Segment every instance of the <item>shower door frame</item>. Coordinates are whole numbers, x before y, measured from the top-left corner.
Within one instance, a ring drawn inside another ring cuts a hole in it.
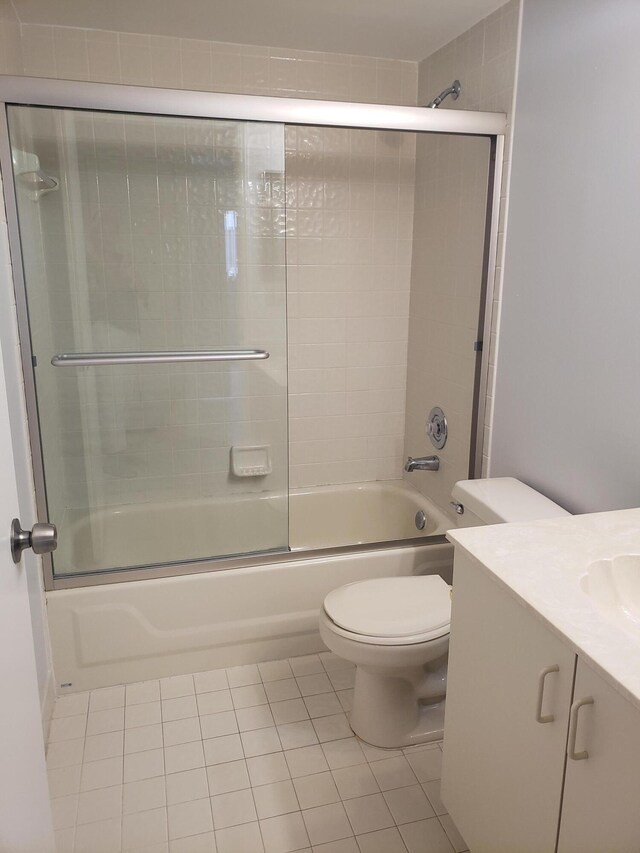
[[[7,107],[42,107],[114,113],[261,122],[283,124],[486,137],[490,143],[484,249],[476,355],[469,463],[469,478],[481,477],[492,313],[497,257],[498,234],[507,116],[503,113],[457,110],[438,110],[414,107],[219,93],[0,75],[0,162],[6,210],[28,426],[38,521],[48,521],[47,499],[24,268],[9,132]],[[254,553],[242,556],[204,558],[143,567],[120,568],[55,578],[51,554],[42,555],[44,584],[46,591],[236,568],[252,565],[310,559],[351,552],[446,542],[444,536],[429,536],[403,540],[280,553]]]

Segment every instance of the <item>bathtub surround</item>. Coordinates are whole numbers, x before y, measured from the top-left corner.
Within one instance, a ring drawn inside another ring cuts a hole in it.
[[[487,159],[480,140],[423,136],[418,139],[416,162],[416,188],[407,382],[405,452],[415,456],[434,451],[424,432],[425,417],[433,405],[442,405],[450,422],[451,436],[444,450],[437,451],[442,463],[438,474],[416,472],[404,475],[415,487],[434,498],[440,507],[447,509],[452,484],[468,476],[470,423],[475,358],[472,348],[476,339],[482,254]],[[439,109],[495,110],[507,113],[509,123],[505,143],[497,264],[493,294],[491,339],[483,342],[490,350],[490,367],[487,394],[483,472],[487,470],[496,355],[496,334],[501,288],[506,204],[508,193],[510,133],[515,73],[519,7],[518,0],[513,0],[419,64],[418,104],[426,104],[456,76],[462,81],[462,95],[455,101],[449,97]]]

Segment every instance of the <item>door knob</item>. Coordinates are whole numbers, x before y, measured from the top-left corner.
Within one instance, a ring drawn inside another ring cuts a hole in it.
[[[13,561],[18,564],[25,549],[32,548],[35,554],[49,553],[57,549],[57,530],[55,525],[50,523],[35,523],[31,531],[21,529],[20,519],[14,518],[11,524],[10,544]]]

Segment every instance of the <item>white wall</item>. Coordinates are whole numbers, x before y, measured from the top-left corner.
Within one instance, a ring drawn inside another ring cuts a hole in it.
[[[576,513],[640,505],[640,333],[640,305],[638,229],[640,214],[638,142],[640,138],[640,5],[634,0],[525,0],[518,86],[502,320],[500,334],[491,474],[518,476]]]

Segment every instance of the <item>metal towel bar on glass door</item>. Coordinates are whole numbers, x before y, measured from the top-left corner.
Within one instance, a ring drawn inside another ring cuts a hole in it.
[[[259,349],[230,349],[226,350],[188,351],[120,352],[77,353],[64,353],[55,355],[51,360],[52,365],[58,367],[82,367],[89,366],[129,364],[166,364],[186,362],[245,361],[254,360],[261,360],[269,358],[269,352]]]

